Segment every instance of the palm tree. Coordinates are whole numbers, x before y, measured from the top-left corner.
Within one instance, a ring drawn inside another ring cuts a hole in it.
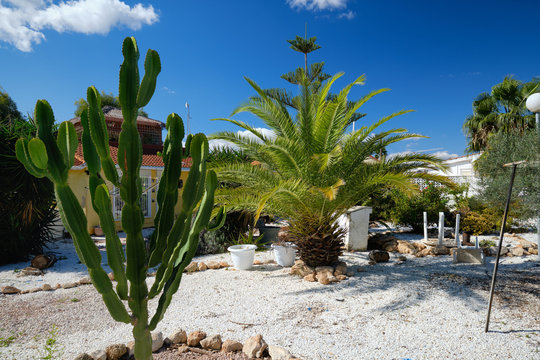
[[[252,136],[246,137],[234,132],[220,132],[211,138],[230,141],[235,144],[254,162],[239,162],[216,168],[220,180],[235,185],[221,188],[216,195],[216,202],[227,206],[232,210],[249,210],[259,216],[263,212],[290,220],[290,233],[295,237],[301,257],[308,265],[317,266],[335,263],[342,252],[342,231],[335,225],[336,219],[352,206],[363,203],[381,187],[393,186],[412,192],[416,186],[410,181],[416,177],[447,183],[446,178],[428,174],[417,169],[439,169],[444,168],[439,159],[431,155],[415,154],[384,156],[377,161],[365,161],[371,154],[378,153],[390,144],[422,135],[407,133],[405,129],[395,129],[374,133],[377,128],[392,118],[410,112],[406,110],[399,111],[350,133],[346,129],[358,109],[374,96],[389,89],[375,90],[355,102],[353,107],[347,106],[349,93],[353,86],[363,84],[365,76],[361,76],[342,90],[334,97],[329,96],[330,90],[335,81],[344,74],[340,73],[334,76],[321,86],[317,86],[304,76],[300,85],[299,95],[295,97],[293,110],[275,98],[270,96],[252,80],[245,78],[258,94],[233,112],[232,116],[242,112],[249,112],[261,119],[273,132],[273,136],[267,136],[244,122],[228,118],[216,119],[232,123],[248,131]]]
[[[528,96],[536,91],[540,83],[537,79],[527,83],[523,83],[507,75],[502,82],[492,87],[491,93],[481,93],[473,102],[473,115],[468,116],[464,123],[463,128],[469,142],[467,149],[468,152],[482,151],[486,149],[491,135],[502,132],[506,133],[516,130],[521,133],[527,130],[535,127],[535,123],[534,116],[525,108],[525,101]]]

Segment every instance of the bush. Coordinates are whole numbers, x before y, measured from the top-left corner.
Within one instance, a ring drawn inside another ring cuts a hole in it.
[[[413,231],[419,233],[423,231],[423,211],[427,212],[428,216],[428,224],[438,224],[439,212],[448,212],[448,200],[444,188],[436,187],[433,183],[429,183],[428,186],[423,189],[417,194],[410,197],[400,191],[396,190],[392,191],[392,198],[395,205],[389,212],[389,219],[395,224],[402,226],[411,226]]]
[[[200,233],[199,238],[199,243],[197,251],[197,255],[213,254],[225,252],[228,246],[236,242],[241,234],[243,234],[247,231],[248,226],[251,222],[252,216],[249,214],[241,212],[231,212],[228,213],[224,226],[214,232],[205,230]]]
[[[0,178],[0,227],[0,265],[10,263],[27,260],[31,254],[41,254],[47,242],[53,239],[52,227],[57,216],[57,211],[55,210],[54,191],[52,183],[46,178],[38,179],[29,174],[15,156],[15,143],[19,137],[26,137],[36,132],[36,127],[31,123],[20,118],[14,121],[6,122],[0,122],[0,167],[2,171]]]
[[[461,227],[463,231],[471,233],[473,235],[479,235],[483,234],[490,233],[495,229],[496,225],[496,218],[491,214],[487,212],[481,213],[474,211],[469,211],[464,217],[461,222]]]

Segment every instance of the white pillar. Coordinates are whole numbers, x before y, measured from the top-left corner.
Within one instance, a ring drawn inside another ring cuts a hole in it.
[[[424,241],[427,241],[428,239],[428,227],[427,212],[423,212],[423,216],[424,232]]]
[[[479,247],[479,241],[478,236],[476,236],[475,243],[475,248],[478,249]]]
[[[438,241],[438,245],[441,246],[442,246],[444,235],[444,212],[439,212],[439,226]]]
[[[456,216],[456,220],[455,235],[456,245],[459,249],[460,245],[460,236],[459,232],[460,228],[460,215],[459,212]]]
[[[539,251],[537,257],[537,261],[540,262],[540,215],[537,219],[537,240],[538,248],[537,248]],[[537,123],[538,125],[538,120]]]

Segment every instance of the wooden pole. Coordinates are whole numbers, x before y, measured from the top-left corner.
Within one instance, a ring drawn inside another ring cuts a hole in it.
[[[507,218],[511,197],[512,191],[516,170],[517,165],[523,162],[515,162],[517,163],[506,164],[503,166],[513,166],[512,171],[508,192],[503,218],[500,234],[497,254],[496,256],[496,260],[492,277],[490,292],[490,296],[488,305],[488,309],[485,328],[485,332],[488,332],[489,330],[490,315],[492,306],[494,292],[494,288],[496,280],[497,273],[501,250],[504,236],[504,230]]]

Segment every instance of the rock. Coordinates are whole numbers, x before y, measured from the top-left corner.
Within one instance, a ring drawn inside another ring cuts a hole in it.
[[[21,290],[15,287],[11,286],[4,286],[0,288],[0,291],[4,294],[17,294],[21,292]]]
[[[211,269],[219,269],[220,267],[220,266],[219,262],[215,261],[209,261],[207,264],[208,268]]]
[[[397,261],[403,262],[407,260],[406,256],[402,255],[397,257]]]
[[[37,292],[42,291],[42,288],[40,287],[36,287],[38,288],[33,288],[29,290],[29,293],[33,293]]]
[[[417,257],[431,256],[435,256],[434,249],[434,247],[427,247],[424,249],[419,251],[414,255]]]
[[[523,256],[524,254],[524,249],[521,247],[516,247],[512,249],[511,252],[513,256]]]
[[[200,344],[203,349],[210,350],[220,350],[222,345],[222,340],[220,335],[218,334],[219,335],[215,335],[208,337],[205,338],[200,341]]]
[[[293,357],[291,353],[287,350],[278,346],[274,346],[270,345],[269,347],[268,345],[268,351],[270,356],[272,360],[289,360]]]
[[[326,285],[330,284],[330,280],[327,272],[316,273],[316,278],[320,284],[325,285]]]
[[[268,346],[266,342],[263,339],[262,335],[257,335],[250,338],[244,343],[242,351],[246,355],[251,358],[261,358],[264,352]]]
[[[66,283],[61,285],[62,288],[67,289],[73,288],[77,286],[77,283]]]
[[[208,267],[204,262],[200,262],[199,264],[198,262],[198,270],[200,271],[204,271],[208,269]]]
[[[179,347],[177,353],[180,354],[187,353],[189,350],[189,346],[185,345],[183,345]]]
[[[528,254],[534,255],[538,255],[538,249],[534,248],[529,248],[528,252],[530,253]]]
[[[220,261],[222,262],[219,262],[220,267],[229,267],[229,266],[228,262],[224,261]]]
[[[180,329],[171,334],[168,338],[170,339],[172,344],[186,343],[187,341],[187,335],[185,330]]]
[[[358,272],[364,272],[367,270],[363,267],[359,266],[356,270]]]
[[[33,267],[27,267],[21,270],[21,275],[26,276],[38,276],[43,275],[43,273],[40,269]]]
[[[341,261],[337,263],[337,264],[334,271],[334,276],[343,275],[345,275],[347,272],[347,266],[345,262]]]
[[[41,288],[42,288],[43,291],[51,291],[52,289],[51,285],[47,284],[43,284]]]
[[[29,290],[22,290],[21,289],[20,294],[25,294],[29,293]]]
[[[241,351],[243,347],[242,343],[239,342],[234,340],[227,340],[223,342],[221,350],[223,352],[232,352]]]
[[[201,340],[205,338],[207,334],[205,332],[198,330],[197,331],[191,332],[187,338],[187,345],[193,347],[198,346]]]
[[[109,272],[111,273],[108,273],[108,276],[111,281],[115,281],[114,273],[113,272]]]
[[[133,356],[134,355],[134,351],[135,343],[133,340],[127,343],[128,353],[129,356]]]
[[[390,257],[388,252],[387,251],[379,250],[374,250],[370,251],[368,256],[370,260],[371,260],[375,262],[386,262],[388,261]]]
[[[375,265],[377,262],[373,260],[369,260],[368,263],[368,265]]]
[[[407,241],[399,240],[398,239],[397,251],[402,254],[410,254],[415,255],[417,251],[416,247],[411,243]]]
[[[156,332],[151,334],[152,340],[152,352],[157,352],[163,345],[164,341],[162,332]]]
[[[524,239],[520,237],[518,237],[518,242],[525,248],[529,248],[538,249],[538,244],[535,243]],[[530,250],[529,251],[530,253]]]
[[[109,345],[105,350],[107,358],[107,360],[117,360],[121,358],[122,356],[128,352],[128,347],[124,344],[112,344],[114,345]]]
[[[293,266],[292,265],[290,272],[288,272],[292,275],[297,275],[303,277],[304,277],[315,272],[315,270],[311,267],[307,266],[302,260],[297,260]],[[333,272],[333,268],[330,267],[332,271]]]
[[[36,256],[31,260],[31,267],[41,270],[47,268],[52,265],[53,261],[53,258],[47,255],[41,254]]]
[[[91,356],[93,360],[107,360],[107,356],[105,351],[103,350],[97,350],[89,354]],[[129,346],[128,347],[129,349]]]
[[[196,262],[192,262],[187,266],[186,267],[184,271],[189,273],[194,272],[198,270],[198,263]]]
[[[426,249],[427,246],[424,243],[417,241],[413,242],[412,244],[417,251],[420,251]]]
[[[314,282],[316,281],[315,274],[316,273],[312,273],[312,274],[307,275],[303,278],[305,281]]]
[[[262,261],[258,260],[254,260],[254,263],[252,264],[257,265],[262,265],[263,264]]]
[[[87,285],[92,284],[92,282],[89,277],[85,277],[83,278],[78,281],[79,285]]]
[[[336,278],[340,281],[346,280],[349,278],[345,275],[337,275]]]
[[[54,289],[58,289],[62,288],[62,285],[58,283],[57,283],[54,288]]]
[[[77,355],[74,360],[94,360],[94,359],[91,355],[84,353],[80,353],[82,354]]]
[[[433,251],[435,255],[449,255],[450,253],[450,249],[445,246],[436,246]]]
[[[383,250],[390,252],[396,252],[398,243],[397,240],[393,240],[386,242],[382,247]]]

